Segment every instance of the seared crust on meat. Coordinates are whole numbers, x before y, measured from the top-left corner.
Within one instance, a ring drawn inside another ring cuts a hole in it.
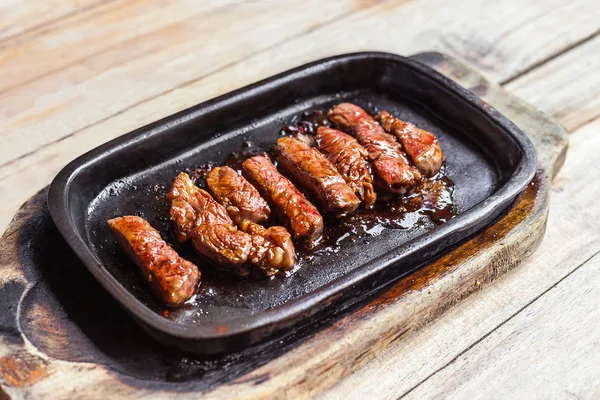
[[[413,124],[394,117],[386,111],[382,111],[376,118],[385,130],[395,135],[402,145],[404,150],[417,168],[423,175],[430,177],[436,174],[440,170],[444,157],[443,153],[437,139],[434,134],[425,130],[418,128]]]
[[[168,197],[171,202],[171,207],[170,211],[171,217],[174,222],[177,239],[182,243],[189,239],[189,234],[195,226],[205,224],[233,224],[225,208],[215,201],[209,193],[197,187],[187,173],[181,172],[175,179],[171,190]]]
[[[217,200],[225,207],[232,220],[238,225],[245,220],[257,223],[265,222],[269,219],[271,211],[266,201],[262,198],[257,190],[243,177],[230,167],[226,166],[213,168],[208,174],[206,181],[209,189]]]
[[[120,245],[139,267],[145,280],[147,280],[163,303],[168,306],[179,306],[189,299],[194,292],[200,278],[200,273],[194,264],[180,257],[161,237],[158,231],[142,218],[135,216],[125,216],[107,220],[108,224]]]
[[[326,155],[328,159],[335,167],[351,188],[364,203],[364,208],[369,208],[376,200],[376,194],[372,182],[372,178],[367,159],[368,154],[364,147],[359,144],[356,139],[349,135],[336,129],[320,126],[317,131],[316,143],[319,150]]]
[[[243,276],[248,275],[251,267],[255,267],[263,271],[265,275],[269,276],[280,270],[289,270],[295,263],[295,251],[289,234],[283,227],[273,227],[273,231],[253,229],[248,229],[245,225],[254,223],[247,220],[241,220],[240,226],[250,230],[248,233],[238,229],[232,222],[223,206],[216,202],[208,192],[195,186],[187,174],[181,173],[175,180],[169,197],[172,201],[171,214],[174,220],[176,229],[181,236],[191,239],[192,244],[198,253],[206,257],[219,266],[237,273]],[[284,240],[287,233],[288,241]]]
[[[278,270],[282,270],[286,271],[292,269],[296,261],[296,257],[295,250],[290,233],[283,226],[272,226],[267,228],[252,222],[246,222],[242,228],[246,232],[252,236],[253,242],[253,252],[250,256],[252,263],[262,269],[267,276],[275,274]]]
[[[393,136],[386,133],[380,125],[368,114],[362,108],[350,103],[342,103],[337,105],[329,111],[328,117],[335,126],[344,131],[353,135],[367,151],[369,159],[373,164],[378,186],[389,192],[403,194],[421,179],[421,174],[408,161],[400,145]]]
[[[189,234],[194,248],[198,253],[209,259],[222,268],[235,272],[244,277],[250,273],[250,264],[248,257],[252,250],[252,238],[247,234],[237,229],[236,225],[230,224],[204,224],[193,228]]]
[[[319,212],[289,180],[279,173],[274,165],[266,155],[259,155],[247,159],[243,164],[242,173],[259,191],[262,196],[271,204],[281,220],[289,227],[294,238],[311,243],[321,237],[323,229],[323,219]]]
[[[290,137],[282,137],[278,141],[275,149],[279,165],[296,181],[318,199],[324,210],[337,216],[342,216],[352,212],[360,205],[360,200],[329,160],[315,148],[309,146],[305,141]]]
[[[243,276],[248,275],[252,266],[259,269],[267,276],[273,275],[280,271],[286,271],[292,269],[296,261],[295,249],[288,231],[280,226],[274,226],[267,229],[257,224],[246,220],[247,224],[245,232],[237,229],[234,225],[204,225],[194,228],[191,234],[191,240],[194,247],[198,252],[221,266],[234,271]]]

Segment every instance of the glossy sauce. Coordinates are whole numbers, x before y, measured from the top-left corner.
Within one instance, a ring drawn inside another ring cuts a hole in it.
[[[319,126],[324,126],[331,127],[331,122],[327,118],[327,113],[322,110],[316,110],[312,112],[304,112],[299,122],[297,117],[292,118],[291,123],[283,128],[280,133],[281,136],[293,135],[298,133],[302,134],[315,135]]]
[[[326,215],[324,234],[320,241],[309,248],[296,244],[299,259],[309,260],[316,254],[334,252],[346,242],[354,243],[360,241],[367,243],[373,238],[377,236],[385,229],[401,229],[405,230],[423,228],[430,224],[439,225],[454,217],[457,213],[453,198],[454,183],[446,176],[446,168],[444,164],[440,171],[431,178],[423,179],[419,185],[403,196],[396,196],[379,194],[379,200],[368,210],[360,209],[356,212],[341,218],[332,218]],[[307,134],[315,134],[319,126],[332,126],[324,110],[317,110],[313,112],[303,114],[303,118],[296,123],[293,119],[291,124],[282,129],[281,135]],[[369,104],[369,109],[375,113],[379,111],[373,106]]]
[[[431,178],[422,179],[420,184],[403,196],[387,195],[380,193],[378,201],[368,210],[360,208],[355,213],[340,218],[336,218],[323,214],[325,221],[323,237],[311,246],[295,243],[299,262],[297,268],[301,268],[303,262],[310,261],[314,256],[335,252],[345,244],[361,242],[367,244],[386,229],[394,229],[407,230],[424,228],[442,224],[454,217],[457,213],[453,198],[454,183],[446,176],[446,168],[444,164],[440,171]],[[281,136],[299,134],[314,135],[319,126],[332,126],[323,110],[303,113],[302,118],[296,117],[280,131]],[[240,150],[232,153],[224,164],[240,172],[243,161],[252,156],[273,150],[262,148],[251,142],[245,142]],[[202,187],[207,173],[218,164],[209,162],[192,169],[191,174],[197,185]],[[203,277],[211,281],[211,285],[216,283],[220,286],[232,284],[232,280],[219,273],[204,274],[203,270]]]

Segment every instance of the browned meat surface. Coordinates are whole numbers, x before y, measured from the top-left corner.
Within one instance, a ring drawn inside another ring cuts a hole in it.
[[[317,198],[326,212],[341,216],[353,212],[360,204],[360,200],[339,173],[331,162],[321,153],[316,149],[309,146],[303,141],[293,137],[282,137],[278,141],[275,149],[279,165],[296,181],[305,188]]]
[[[442,150],[435,135],[425,130],[418,128],[414,125],[394,117],[386,111],[382,111],[377,117],[377,119],[385,130],[395,135],[403,146],[403,148],[419,171],[425,176],[430,177],[434,175],[440,170],[444,157]]]
[[[243,174],[259,191],[263,197],[273,206],[279,217],[290,229],[294,238],[312,243],[321,236],[323,229],[323,220],[318,211],[290,181],[278,172],[276,168],[265,154],[248,158],[243,164]]]
[[[179,256],[161,237],[159,233],[145,219],[135,216],[125,216],[107,220],[108,224],[120,245],[139,267],[144,277],[164,304],[168,306],[177,306],[182,304],[192,296],[200,279],[200,273],[195,265]]]
[[[359,144],[355,138],[340,131],[332,128],[322,126],[317,129],[316,143],[319,150],[326,155],[329,161],[335,166],[338,171],[358,197],[363,200],[365,208],[369,207],[376,201],[376,194],[372,183],[372,179],[367,160],[367,152],[364,147]]]
[[[230,167],[225,166],[214,168],[208,173],[206,181],[209,189],[217,200],[225,207],[229,215],[235,223],[239,225],[244,220],[260,223],[268,220],[271,212],[269,206],[254,187],[243,177]]]
[[[283,229],[288,236],[289,240],[285,241],[283,232],[275,228],[271,233],[267,230],[259,232],[255,229],[248,233],[239,230],[228,217],[225,208],[214,200],[209,193],[195,186],[187,174],[182,173],[175,179],[172,191],[169,195],[172,202],[171,212],[176,228],[182,237],[190,238],[196,251],[222,267],[234,271],[243,276],[249,273],[251,267],[257,267],[269,276],[280,270],[287,270],[293,267],[295,260],[295,252],[287,231],[281,227],[273,227]],[[247,221],[242,225],[254,223]]]
[[[189,239],[189,234],[195,226],[205,224],[216,224],[218,223],[231,224],[232,222],[224,207],[215,201],[209,193],[195,186],[188,174],[181,172],[175,179],[171,190],[169,194],[169,199],[171,202],[171,217],[174,222],[178,240],[182,243]]]
[[[204,225],[194,228],[191,234],[191,240],[194,247],[198,252],[223,267],[233,270],[244,277],[250,272],[250,267],[257,267],[267,276],[275,275],[279,270],[286,271],[292,269],[296,262],[295,249],[288,231],[280,226],[274,226],[267,229],[255,223],[245,220],[243,224],[244,231],[238,230],[235,226],[230,224]]]
[[[290,233],[284,227],[278,226],[274,226],[267,228],[252,222],[248,222],[241,228],[253,237],[253,251],[250,257],[253,264],[262,269],[267,276],[273,275],[279,270],[288,270],[292,269],[296,261],[296,257],[295,250]]]
[[[193,228],[189,234],[194,249],[200,254],[211,260],[217,265],[225,269],[235,272],[242,276],[247,276],[250,272],[250,264],[249,255],[252,251],[252,238],[247,234],[241,231],[233,224],[203,224]]]
[[[390,192],[403,194],[420,180],[421,174],[408,161],[402,150],[401,146],[392,135],[387,134],[380,125],[368,114],[362,108],[350,103],[340,103],[328,112],[328,117],[337,127],[355,136],[358,141],[367,151],[369,159],[373,164],[378,186],[384,190]]]

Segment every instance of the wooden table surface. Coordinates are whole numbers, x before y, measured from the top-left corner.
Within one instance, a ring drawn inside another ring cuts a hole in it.
[[[47,184],[66,163],[87,150],[138,127],[215,96],[311,60],[330,55],[361,50],[379,50],[408,55],[419,51],[438,50],[461,60],[555,118],[570,132],[570,147],[565,164],[554,183],[546,239],[529,260],[391,348],[322,394],[323,399],[406,398],[600,398],[600,230],[596,224],[600,214],[600,163],[597,156],[600,146],[600,5],[599,1],[523,0],[449,2],[442,0],[302,0],[261,1],[187,0],[173,1],[123,0],[0,0],[0,231],[4,230],[20,204]]]

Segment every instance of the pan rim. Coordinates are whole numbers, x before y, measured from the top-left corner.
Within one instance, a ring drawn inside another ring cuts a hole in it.
[[[188,340],[205,340],[224,339],[246,334],[275,322],[283,322],[291,320],[303,313],[308,313],[317,305],[400,261],[403,254],[407,256],[407,249],[429,242],[435,243],[450,234],[471,228],[493,213],[495,208],[512,200],[530,183],[536,173],[536,158],[534,146],[524,132],[507,118],[485,103],[476,95],[431,68],[412,59],[391,53],[367,51],[338,55],[311,62],[225,94],[199,104],[109,141],[78,157],[62,169],[53,180],[48,191],[48,205],[51,217],[66,241],[99,283],[131,314],[146,325],[166,335]],[[104,155],[130,146],[165,129],[165,122],[176,123],[208,111],[213,106],[243,94],[247,96],[258,90],[263,90],[277,83],[283,83],[330,64],[357,61],[366,58],[401,63],[427,78],[445,90],[463,99],[468,106],[481,114],[512,138],[521,152],[521,157],[509,179],[485,200],[442,225],[438,226],[355,269],[312,291],[273,308],[256,314],[227,322],[226,330],[214,325],[201,326],[193,323],[180,323],[164,318],[140,301],[109,272],[91,249],[91,244],[78,233],[70,216],[68,195],[74,178]]]

